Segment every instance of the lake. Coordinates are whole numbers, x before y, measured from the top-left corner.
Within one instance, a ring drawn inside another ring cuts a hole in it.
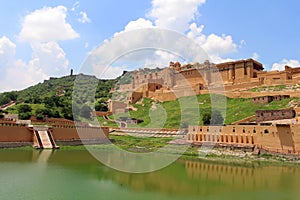
[[[88,199],[137,200],[141,199],[145,200],[152,199],[162,200],[219,199],[247,199],[251,200],[268,199],[277,200],[300,199],[300,168],[296,166],[282,166],[262,164],[258,162],[241,164],[220,163],[196,160],[185,160],[181,159],[177,161],[165,168],[155,172],[140,174],[133,174],[121,172],[111,169],[100,163],[90,155],[88,151],[84,150],[57,150],[53,151],[49,150],[40,151],[33,149],[0,149],[0,199]]]

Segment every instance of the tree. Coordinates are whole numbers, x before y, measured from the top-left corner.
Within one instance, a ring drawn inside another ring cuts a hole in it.
[[[214,112],[208,112],[204,113],[202,117],[203,123],[205,125],[223,125],[224,118],[223,117],[220,111],[216,110],[212,111]]]
[[[20,104],[18,107],[18,111],[19,117],[20,119],[25,120],[29,119],[31,117],[31,113],[32,109],[30,105],[26,104]]]
[[[209,124],[214,125],[223,125],[224,119],[220,111],[216,110],[214,110],[211,115],[211,123]]]
[[[31,106],[27,104],[22,104],[18,106],[18,110],[19,114],[21,113],[25,113],[33,111],[32,110]]]
[[[92,116],[91,115],[92,110],[89,106],[85,104],[86,105],[83,105],[80,111],[80,116],[85,118],[88,119]]]
[[[207,112],[202,115],[202,120],[204,125],[210,125],[211,116],[211,112]]]
[[[27,120],[31,117],[31,113],[29,112],[25,112],[27,113],[19,113],[19,118],[22,120]]]
[[[108,107],[106,101],[104,100],[107,100],[103,98],[99,100],[95,103],[95,110],[98,111],[108,111]]]

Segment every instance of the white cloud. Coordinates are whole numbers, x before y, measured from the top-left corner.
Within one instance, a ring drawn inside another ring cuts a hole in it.
[[[143,18],[140,18],[134,21],[131,21],[125,26],[124,31],[130,31],[143,28],[152,28],[154,27],[151,21],[149,20],[147,20]]]
[[[15,44],[8,38],[4,36],[0,39],[0,61],[1,65],[0,66],[1,72],[0,77],[0,91],[7,91],[24,88],[25,87],[34,82],[36,82],[36,77],[43,78],[45,74],[41,74],[39,70],[29,70],[29,68],[23,61],[15,59],[16,48],[16,44]]]
[[[259,54],[256,52],[254,52],[252,56],[253,59],[256,60],[259,58]]]
[[[224,56],[228,54],[233,53],[237,51],[238,45],[233,42],[232,36],[228,35],[225,35],[219,36],[215,34],[211,34],[207,36],[206,35],[202,33],[204,26],[202,25],[198,27],[196,23],[192,23],[189,28],[191,30],[187,33],[187,37],[188,37],[193,40],[203,48],[210,57],[212,61],[217,63],[224,62],[232,61],[232,59],[228,58],[221,58]]]
[[[46,75],[52,76],[61,75],[66,73],[68,68],[69,62],[64,51],[63,50],[56,42],[49,42],[47,43],[36,43],[31,45],[33,51],[32,56],[32,58],[29,64],[30,67],[43,69],[42,70]]]
[[[218,36],[214,34],[212,34],[207,37],[205,42],[202,46],[206,52],[210,55],[214,55],[219,56],[225,55],[231,53],[236,52],[237,48],[237,46],[233,41],[231,36],[229,35],[225,36],[227,35]]]
[[[283,59],[282,61],[278,63],[274,63],[272,66],[272,69],[270,70],[277,70],[281,71],[284,70],[286,65],[290,67],[300,67],[300,62],[297,60],[289,59],[291,60]]]
[[[80,1],[78,1],[74,3],[71,9],[71,11],[76,11],[74,10],[78,9],[80,3],[78,2]]]
[[[155,25],[160,28],[164,28],[174,30],[180,32],[184,32],[188,29],[189,25],[189,24],[194,18],[198,11],[198,7],[205,3],[205,0],[153,0],[152,3],[152,8],[149,14],[149,16],[153,18],[155,21]]]
[[[3,66],[7,63],[9,63],[12,59],[13,61],[13,57],[15,54],[16,45],[10,41],[7,37],[4,36],[0,38],[0,68],[3,69]]]
[[[211,60],[217,63],[231,61],[233,59],[223,57],[238,50],[238,46],[233,40],[231,35],[223,35],[219,36],[215,34],[206,35],[203,33],[204,25],[197,26],[194,18],[199,15],[198,10],[199,6],[205,3],[205,0],[152,0],[152,8],[145,18],[141,18],[129,22],[122,31],[115,33],[113,38],[110,40],[106,40],[102,46],[90,55],[102,55],[101,59],[94,62],[99,62],[110,61],[124,53],[124,50],[131,50],[136,48],[140,51],[134,51],[134,55],[127,55],[122,57],[124,62],[139,62],[137,66],[142,66],[141,61],[142,60],[147,64],[157,63],[161,66],[167,66],[170,61],[175,60],[180,60],[184,62],[191,62],[190,58],[197,58],[196,60],[192,60],[192,63],[196,61],[201,62],[203,58],[208,58],[203,52],[199,53],[199,48],[185,45],[184,38],[181,42],[181,38],[172,36],[166,37],[159,43],[160,48],[151,52],[141,51],[138,49],[142,47],[153,47],[153,43],[158,41],[151,35],[147,34],[147,30],[135,32],[126,36],[117,37],[123,33],[138,29],[141,30],[145,28],[158,28],[174,30],[182,34],[186,34],[186,36],[202,47],[208,54]],[[184,56],[189,55],[188,59],[179,57],[167,51],[172,49],[180,53]],[[110,69],[112,78],[116,71],[121,72],[120,68]],[[101,64],[95,66],[91,65],[95,69],[99,69],[101,72]],[[109,51],[101,52],[108,47],[109,45]],[[197,55],[190,56],[193,53],[185,53],[187,52],[192,52]],[[156,38],[156,39],[165,34],[163,33]]]
[[[79,22],[82,23],[91,23],[91,19],[88,17],[86,12],[82,11],[79,13],[80,17],[78,19]]]
[[[32,85],[43,81],[51,76],[56,76],[65,74],[68,67],[69,62],[66,58],[64,51],[60,48],[58,44],[54,42],[32,44],[32,57],[28,64],[21,60],[15,58],[16,49],[16,45],[6,37],[2,37],[0,40],[0,67],[1,71],[0,86],[0,91],[7,91],[25,88]]]
[[[66,22],[67,8],[63,6],[59,6],[55,7],[46,7],[34,11],[25,16],[22,25],[22,29],[18,37],[22,40],[31,42],[34,41],[46,42],[50,41],[65,40],[74,39],[79,37],[79,34],[75,32],[70,24]]]

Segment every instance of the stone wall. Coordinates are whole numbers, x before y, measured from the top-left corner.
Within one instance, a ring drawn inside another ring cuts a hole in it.
[[[33,135],[31,131],[25,126],[14,124],[1,124],[0,127],[0,142],[33,142]]]
[[[107,127],[92,127],[79,127],[76,129],[74,126],[59,125],[61,126],[53,126],[52,130],[52,134],[55,141],[68,143],[72,144],[72,142],[81,140],[86,141],[92,141],[97,142],[105,140],[109,137],[109,128]],[[29,144],[33,144],[33,132],[26,126],[15,124],[8,124],[2,123],[0,126],[0,146],[5,147],[25,146]],[[80,132],[80,138],[76,130],[78,129]]]
[[[300,154],[300,125],[238,125],[216,126],[190,126],[187,136],[187,141],[196,144],[201,144],[205,142],[209,142],[214,143],[221,145],[242,146],[256,146],[262,149],[272,152],[284,153],[288,154],[293,153]]]
[[[294,118],[296,115],[295,111],[291,109],[284,109],[282,110],[257,110],[256,113],[256,122],[269,121],[273,120],[290,119]]]

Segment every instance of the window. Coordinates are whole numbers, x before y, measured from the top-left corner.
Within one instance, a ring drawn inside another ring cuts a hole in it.
[[[268,128],[267,130],[266,128],[264,131],[265,134],[268,134],[269,132]]]

